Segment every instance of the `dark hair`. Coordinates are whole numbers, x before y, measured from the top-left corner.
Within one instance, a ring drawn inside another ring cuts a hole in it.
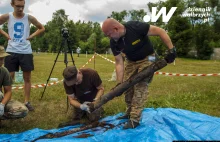
[[[14,4],[15,0],[11,0],[11,3]],[[19,1],[26,1],[24,0],[16,0]]]

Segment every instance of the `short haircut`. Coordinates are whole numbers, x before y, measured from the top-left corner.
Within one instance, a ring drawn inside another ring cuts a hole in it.
[[[24,0],[11,0],[11,2],[13,5],[15,1],[26,1]]]

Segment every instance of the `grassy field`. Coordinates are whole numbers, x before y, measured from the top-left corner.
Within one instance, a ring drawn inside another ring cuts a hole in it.
[[[200,77],[181,77],[175,76],[155,75],[153,81],[150,86],[148,100],[145,105],[145,107],[156,108],[179,108],[199,112],[213,116],[220,117],[220,76]],[[29,112],[28,116],[22,119],[14,120],[7,120],[2,122],[4,127],[0,128],[0,133],[19,133],[34,128],[49,129],[56,128],[59,123],[69,120],[72,115],[72,111],[70,108],[67,113],[66,95],[62,83],[47,87],[42,100],[40,98],[44,88],[32,88],[31,93],[31,101],[36,110],[33,112]],[[208,61],[194,60],[177,58],[175,64],[171,64],[161,70],[162,72],[179,73],[187,73],[185,74],[193,73],[197,74],[204,73],[220,73],[220,61]],[[57,55],[45,54],[34,54],[35,69],[32,73],[32,85],[46,83]],[[115,65],[97,56],[95,57],[95,63],[93,59],[86,67],[93,68],[95,67],[102,79],[105,89],[105,93],[115,86],[116,82],[107,81],[112,78],[111,77]],[[125,111],[124,95],[118,97],[104,105],[105,112],[105,116],[112,115]],[[64,56],[60,55],[57,61],[54,69],[50,78],[55,78],[62,79],[62,72],[65,67]],[[94,55],[88,55],[87,58],[85,54],[78,57],[74,55],[75,64],[79,68],[86,64],[86,62]],[[13,99],[23,102],[23,90],[13,90]],[[70,57],[68,54],[68,65],[73,64]],[[114,60],[113,55],[108,55],[108,59]]]

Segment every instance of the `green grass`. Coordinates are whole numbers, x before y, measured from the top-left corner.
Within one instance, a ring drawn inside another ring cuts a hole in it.
[[[190,110],[214,116],[220,117],[220,76],[200,77],[181,77],[173,76],[155,75],[153,81],[150,85],[149,90],[149,95],[145,107],[158,108],[158,107],[165,108],[169,107]],[[72,116],[71,109],[67,112],[66,95],[62,83],[47,87],[42,100],[40,98],[44,88],[32,88],[31,93],[31,101],[36,110],[33,112],[29,112],[28,116],[22,119],[14,120],[7,120],[2,122],[4,127],[0,129],[0,133],[19,133],[34,128],[49,129],[56,128],[59,123],[69,120]],[[220,73],[220,61],[206,61],[177,58],[175,65],[171,64],[161,70],[162,72],[179,73],[193,73],[197,74],[204,73]],[[32,85],[46,83],[55,60],[57,54],[52,55],[41,54],[39,55],[34,55],[35,69],[32,73]],[[97,56],[95,57],[95,68],[99,73],[103,81],[106,94],[117,83],[108,81],[111,77],[114,68],[113,64]],[[125,108],[126,108],[123,95],[116,98],[104,105],[105,112],[105,116],[116,114],[120,112],[124,112]],[[55,78],[62,79],[62,72],[65,67],[64,56],[60,55],[55,65],[55,67],[50,78]],[[88,57],[82,54],[79,58],[75,55],[74,56],[75,63],[78,68],[82,67],[93,55],[88,55]],[[13,90],[13,99],[23,102],[23,90]],[[94,68],[94,59],[85,67]],[[69,65],[73,64],[72,63],[69,53],[68,56]],[[108,55],[108,59],[114,60],[114,56]]]

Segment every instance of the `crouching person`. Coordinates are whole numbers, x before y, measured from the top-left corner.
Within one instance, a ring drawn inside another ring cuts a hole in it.
[[[12,92],[12,80],[8,70],[4,67],[2,66],[4,61],[4,58],[10,54],[5,53],[4,49],[1,45],[0,47],[0,121],[2,120],[9,119],[13,119],[22,118],[26,116],[28,112],[28,110],[24,104],[15,100],[11,100]]]
[[[63,73],[64,81],[64,87],[70,103],[74,108],[74,115],[72,119],[72,121],[60,124],[59,127],[64,127],[64,126],[80,124],[80,119],[85,115],[91,123],[92,122],[97,121],[101,118],[102,118],[104,111],[102,107],[91,113],[90,112],[89,108],[88,103],[97,103],[100,99],[104,92],[104,88],[102,85],[102,81],[100,77],[96,71],[92,69],[88,68],[84,69],[79,69],[79,70],[74,66],[69,66],[64,69]]]

